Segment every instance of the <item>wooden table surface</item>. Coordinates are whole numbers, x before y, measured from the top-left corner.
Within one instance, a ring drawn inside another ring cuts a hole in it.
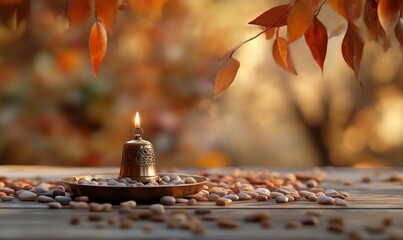
[[[67,208],[52,210],[47,209],[47,205],[35,202],[21,202],[17,200],[10,202],[0,202],[0,239],[71,239],[75,238],[84,239],[176,239],[318,239],[353,239],[347,234],[341,234],[328,231],[328,219],[334,217],[341,217],[345,219],[346,232],[357,232],[366,239],[403,239],[403,182],[385,182],[384,180],[396,174],[403,175],[403,169],[363,169],[341,168],[324,168],[329,177],[320,186],[349,192],[348,207],[330,206],[321,205],[306,201],[298,201],[285,204],[277,204],[272,200],[264,202],[257,202],[256,200],[238,201],[227,207],[219,207],[210,202],[199,202],[196,206],[178,205],[166,208],[168,213],[178,208],[192,213],[196,208],[211,208],[213,212],[221,218],[238,219],[243,223],[236,229],[221,229],[212,221],[202,221],[206,232],[202,235],[196,235],[189,230],[175,229],[169,229],[165,223],[152,222],[155,227],[154,231],[148,233],[143,230],[143,226],[152,223],[148,220],[137,220],[132,229],[122,229],[117,226],[108,226],[102,229],[96,228],[94,223],[86,220],[91,213],[87,209],[75,210]],[[0,176],[6,176],[10,178],[34,178],[39,177],[44,180],[58,180],[65,177],[90,174],[118,174],[118,168],[67,168],[40,166],[0,166]],[[320,214],[320,223],[316,226],[306,226],[296,229],[286,229],[285,224],[289,221],[302,219],[308,211],[315,211]],[[273,225],[271,229],[264,229],[259,224],[242,221],[245,217],[257,212],[265,212],[270,214]],[[387,217],[393,218],[393,224],[381,233],[372,233],[366,230],[367,225],[380,225],[382,220]],[[69,221],[72,216],[77,216],[84,220],[77,226],[70,225]],[[113,211],[102,213],[105,217],[118,216],[118,206],[114,206]],[[305,169],[269,169],[280,172],[300,172]],[[371,183],[364,183],[360,180],[366,175],[372,179]],[[352,181],[352,186],[346,186],[342,183],[347,180]],[[210,170],[224,172],[230,169]],[[147,205],[140,205],[139,208],[147,208]],[[183,170],[184,174],[193,170]]]

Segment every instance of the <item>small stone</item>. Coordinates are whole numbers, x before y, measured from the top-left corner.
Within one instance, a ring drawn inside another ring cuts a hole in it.
[[[55,199],[55,201],[60,203],[60,204],[65,206],[69,205],[70,201],[71,203],[71,198],[67,196],[56,196]]]
[[[300,190],[302,191],[299,191],[299,195],[304,198],[308,199],[310,195],[316,194],[315,193],[308,191],[304,190]]]
[[[92,214],[88,216],[88,220],[90,221],[94,221],[95,222],[103,220],[103,216],[99,214]]]
[[[76,197],[74,200],[77,202],[89,202],[89,200],[88,196],[78,196],[80,197]]]
[[[167,218],[165,215],[155,215],[157,216],[153,216],[151,220],[155,222],[165,222]]]
[[[104,210],[104,208],[103,204],[95,203],[96,202],[93,202],[89,203],[89,210],[92,212],[100,212]]]
[[[317,200],[318,203],[322,205],[333,205],[335,203],[335,199],[331,197],[325,196],[327,197],[319,197]]]
[[[232,200],[233,201],[238,201],[239,199],[239,197],[237,195],[233,194],[229,194],[227,195],[226,195],[222,198],[227,198]]]
[[[214,193],[207,195],[208,201],[216,201],[219,197],[220,199],[220,196]]]
[[[217,216],[214,214],[204,214],[202,218],[204,221],[213,221],[217,220]]]
[[[84,209],[89,208],[89,207],[88,203],[84,202],[78,202],[72,201],[69,203],[69,207],[72,209]]]
[[[328,232],[329,231],[337,233],[344,233],[344,226],[342,224],[332,223],[333,224],[329,224],[327,230],[328,228]]]
[[[227,198],[220,198],[216,200],[216,205],[219,206],[227,206],[231,204],[232,204],[232,200]]]
[[[196,199],[190,199],[187,203],[187,205],[191,206],[196,205],[197,201]]]
[[[163,205],[161,204],[153,204],[151,205],[150,205],[149,209],[154,213],[152,214],[161,215],[165,213],[165,209]]]
[[[176,201],[176,199],[174,197],[170,196],[164,196],[160,199],[160,203],[164,205],[168,205],[170,206],[175,205]]]
[[[341,217],[333,217],[328,220],[329,224],[337,224],[344,225],[344,219]]]
[[[47,205],[49,209],[58,209],[62,208],[62,205],[58,202],[49,202]]]
[[[310,195],[309,194],[308,200],[311,202],[317,202],[318,201],[318,197],[314,194]],[[324,197],[326,197],[325,195]]]
[[[49,191],[49,187],[48,184],[44,183],[42,183],[38,185],[35,188],[35,192],[39,194],[40,193],[44,193]]]
[[[2,202],[3,200],[4,202],[9,201],[13,201],[14,200],[14,196],[3,196],[0,198]]]
[[[166,175],[167,176],[164,176],[160,179],[165,182],[170,182],[171,178],[170,180],[170,177]]]
[[[103,210],[104,212],[108,212],[111,211],[113,206],[111,206],[113,205],[109,203],[105,203],[101,205],[103,205]]]
[[[32,201],[36,200],[37,196],[37,194],[33,192],[23,190],[23,192],[21,192],[18,196],[18,198],[22,201]]]
[[[73,216],[70,220],[70,224],[73,225],[78,225],[80,222],[80,218],[79,218],[75,216]]]
[[[343,185],[346,186],[352,186],[353,185],[353,181],[349,180],[345,181],[344,181]]]
[[[370,183],[371,182],[371,178],[369,176],[365,176],[360,180],[364,183]]]
[[[269,214],[262,212],[257,212],[259,213],[255,213],[246,217],[245,220],[245,221],[250,222],[260,222],[264,221],[269,220]]]
[[[0,187],[0,192],[3,192],[8,195],[15,194],[15,190],[7,187],[2,187],[1,189]]]
[[[357,231],[352,231],[347,234],[350,238],[350,239],[355,240],[363,240],[365,239],[362,233],[361,233]]]
[[[305,216],[301,221],[303,225],[318,225],[319,223],[319,218],[315,216],[311,216],[307,215],[309,216]]]
[[[250,200],[252,197],[249,195],[243,192],[238,193],[236,195],[238,196],[239,200]]]
[[[119,218],[117,217],[111,217],[109,218],[108,218],[107,222],[109,223],[107,224],[114,226],[118,224],[119,220]]]
[[[318,186],[318,182],[316,180],[312,179],[311,179],[307,181],[306,184],[307,187],[314,188]]]
[[[275,192],[271,192],[270,194],[270,198],[275,199],[280,196],[284,196],[284,194],[283,193]]]
[[[176,203],[186,203],[190,200],[184,198],[176,198]]]
[[[266,221],[262,221],[261,224],[262,228],[268,229],[272,227],[273,224],[272,223],[270,220],[264,220]]]
[[[289,229],[293,229],[300,228],[302,225],[303,224],[299,221],[294,220],[287,222],[285,226],[285,228]]]
[[[209,193],[211,194],[215,194],[221,197],[225,196],[226,194],[226,192],[218,190],[214,190]]]
[[[194,213],[198,215],[200,215],[211,214],[212,212],[212,210],[210,209],[196,209]]]
[[[129,208],[130,209],[134,209],[136,207],[137,203],[135,201],[131,200],[130,201],[122,202],[120,204],[121,207]]]
[[[175,174],[171,174],[170,176],[169,174],[170,180],[170,182],[180,180],[182,180],[180,176],[179,178],[179,176]]]
[[[60,189],[55,189],[53,190],[52,191],[53,197],[60,196],[65,196],[65,191]]]
[[[275,198],[277,204],[278,203],[287,203],[288,201],[288,197],[287,197],[283,195],[281,196],[279,196]]]
[[[41,203],[45,203],[54,202],[55,200],[53,198],[42,195],[42,196],[37,197],[37,201]]]
[[[187,177],[184,182],[187,184],[197,183],[197,181],[192,177]]]
[[[256,200],[259,201],[267,201],[268,199],[268,197],[264,195],[258,195],[257,197],[256,195]]]
[[[240,224],[240,222],[236,220],[230,219],[218,219],[217,222],[219,227],[224,228],[228,228],[232,229],[239,228]]]
[[[382,222],[384,226],[387,226],[388,227],[393,225],[393,219],[390,217],[385,217]]]
[[[208,198],[203,195],[199,193],[197,194],[191,195],[192,199],[196,199],[194,200],[201,202],[205,202],[209,201]]]
[[[108,181],[108,185],[111,186],[113,186],[119,183],[119,182],[113,179],[112,179]]]
[[[118,187],[127,187],[127,184],[119,182],[116,184],[111,186]]]
[[[335,200],[335,204],[338,206],[348,206],[347,202],[341,199],[337,198]]]

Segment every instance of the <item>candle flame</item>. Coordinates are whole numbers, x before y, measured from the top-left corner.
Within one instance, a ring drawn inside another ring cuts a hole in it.
[[[137,111],[134,119],[134,122],[135,128],[140,128],[140,119],[139,114]]]

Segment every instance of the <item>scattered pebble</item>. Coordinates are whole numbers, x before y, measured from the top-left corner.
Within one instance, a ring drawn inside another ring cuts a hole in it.
[[[42,195],[43,196],[38,196],[37,199],[37,201],[41,203],[45,203],[54,202],[55,200],[53,198]]]
[[[155,214],[157,215],[161,215],[165,213],[165,209],[163,205],[161,204],[154,204],[150,205],[149,209]]]
[[[80,222],[80,218],[76,217],[78,216],[73,216],[70,220],[70,224],[73,225],[78,225]]]
[[[131,200],[130,201],[122,202],[120,204],[121,208],[122,207],[133,209],[137,206],[137,203],[135,201]]]
[[[27,191],[23,190],[18,196],[18,198],[22,201],[32,201],[36,200],[37,196],[37,194],[33,192],[29,191]]]
[[[74,201],[79,202],[89,202],[89,197],[87,196],[79,196],[78,198],[77,196],[74,200]]]
[[[217,223],[219,227],[224,228],[231,228],[229,229],[239,228],[240,224],[240,222],[236,220],[230,219],[217,219]]]
[[[229,194],[227,195],[226,195],[222,198],[227,198],[232,200],[233,201],[238,201],[239,199],[239,197],[237,195],[233,194]]]
[[[170,196],[165,196],[161,198],[160,201],[161,204],[170,206],[175,205],[176,201],[176,199],[174,197]]]
[[[268,199],[268,197],[264,195],[258,195],[257,197],[256,195],[256,200],[259,201],[267,201]]]
[[[318,217],[310,215],[308,215],[304,217],[301,221],[303,225],[318,225],[319,223],[320,222]]]
[[[227,198],[220,198],[216,200],[216,205],[219,206],[227,206],[231,204],[232,204],[232,200]]]
[[[198,215],[200,215],[211,214],[212,212],[212,210],[210,209],[204,208],[204,209],[202,208],[200,209],[195,209],[194,213]]]
[[[88,216],[88,220],[90,221],[94,221],[95,222],[103,220],[103,216],[99,214],[92,214]]]
[[[335,204],[338,206],[348,206],[347,202],[341,199],[337,198],[335,200]]]
[[[187,203],[187,205],[194,206],[192,205],[196,205],[197,201],[194,199],[190,199]]]
[[[121,220],[120,227],[123,229],[131,229],[133,224],[132,220],[128,218],[124,218],[126,219]]]
[[[58,202],[49,202],[47,205],[49,209],[61,209],[62,207],[62,205]]]
[[[185,198],[176,198],[176,203],[187,203],[189,200]]]
[[[302,223],[299,221],[293,220],[288,222],[287,222],[285,226],[285,228],[290,229],[294,229],[302,227]]]
[[[70,201],[71,203],[71,198],[67,196],[56,196],[55,199],[55,201],[60,203],[60,204],[65,206],[69,205]]]
[[[288,197],[287,197],[283,195],[279,195],[281,196],[277,196],[275,199],[276,203],[287,203],[288,201]]]
[[[3,196],[0,198],[2,202],[3,200],[4,202],[9,201],[13,201],[14,200],[14,196]]]
[[[78,202],[72,201],[69,203],[69,207],[72,209],[84,209],[89,208],[89,204],[85,202]]]
[[[335,199],[331,197],[325,196],[327,197],[319,197],[317,201],[319,204],[324,205],[331,205],[335,204]]]

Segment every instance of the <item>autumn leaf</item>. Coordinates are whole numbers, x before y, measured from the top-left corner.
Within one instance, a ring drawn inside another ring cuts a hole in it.
[[[396,25],[395,30],[395,34],[396,38],[400,44],[402,48],[403,46],[403,18],[400,18],[398,23]]]
[[[288,42],[289,44],[300,38],[308,29],[311,25],[313,20],[314,8],[312,4],[312,0],[296,0],[292,6],[289,12],[287,20],[287,30]]]
[[[240,66],[240,62],[230,56],[226,57],[223,63],[220,67],[215,77],[215,89],[214,98],[217,98],[222,95],[222,94],[231,84],[235,78],[238,70]]]
[[[128,0],[129,4],[133,10],[140,12],[145,13],[151,16],[152,17],[160,17],[162,12],[162,10],[167,1],[168,0]]]
[[[92,67],[95,77],[98,78],[98,74],[99,68],[104,59],[107,47],[107,34],[105,29],[101,22],[97,21],[93,25],[90,32],[89,41],[89,48],[91,60]]]
[[[287,71],[296,75],[297,75],[288,47],[287,42],[284,38],[280,37],[277,37],[273,44],[272,52],[273,56],[273,58],[276,64],[286,71]]]
[[[348,20],[346,21],[353,22],[360,17],[362,10],[362,0],[327,0],[327,3],[339,14]]]
[[[70,27],[79,25],[86,21],[91,14],[91,10],[92,6],[91,4],[92,0],[71,0],[69,1],[68,14],[68,18]]]
[[[273,38],[275,32],[275,28],[271,28],[265,31],[265,38],[268,40],[272,38]]]
[[[327,51],[328,37],[326,27],[316,18],[318,17],[314,17],[313,22],[310,28],[306,31],[305,35],[305,39],[309,48],[310,48],[312,54],[315,60],[320,67],[323,73],[323,67],[326,56]]]
[[[379,18],[380,23],[382,27],[385,31],[388,37],[395,27],[399,19],[400,15],[400,0],[378,0],[378,6],[377,11]]]
[[[118,1],[116,0],[96,0],[95,3],[95,13],[98,20],[102,23],[106,30],[109,34],[113,35],[113,29],[116,22],[117,17],[118,13]]]
[[[379,35],[380,35],[380,31],[384,31],[381,26],[378,17],[377,8],[378,4],[377,4],[376,0],[366,0],[366,2],[364,6],[364,17],[363,15],[364,22],[367,27],[370,34],[371,39],[375,40],[373,41],[378,41]]]
[[[364,44],[363,40],[359,34],[359,28],[352,23],[350,22],[349,21],[347,30],[342,42],[342,54],[345,61],[354,71],[356,79],[360,82],[360,83],[363,88],[363,84],[360,78],[360,68],[363,52]]]
[[[272,8],[266,11],[250,22],[248,23],[250,24],[262,26],[269,28],[280,27],[286,25],[287,23],[288,14],[290,9],[290,4],[283,4],[285,5],[280,5]]]

